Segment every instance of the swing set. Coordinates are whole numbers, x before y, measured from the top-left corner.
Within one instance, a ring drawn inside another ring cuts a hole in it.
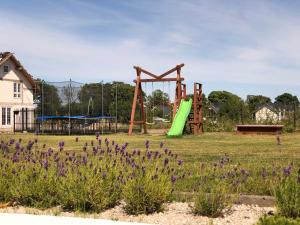
[[[151,124],[147,122],[147,118],[144,106],[143,92],[142,88],[142,84],[145,83],[145,88],[147,83],[152,83],[152,94],[153,92],[153,83],[158,82],[163,82],[163,90],[164,88],[164,82],[168,82],[169,86],[169,93],[170,91],[170,82],[176,82],[174,103],[173,106],[173,114],[172,116],[173,120],[176,119],[176,114],[181,104],[182,100],[187,100],[186,88],[186,84],[183,84],[184,78],[181,74],[181,69],[185,64],[180,64],[160,75],[156,75],[138,66],[133,66],[136,71],[137,78],[134,80],[135,84],[135,89],[132,107],[130,123],[128,134],[131,135],[132,133],[134,124],[140,125],[144,133],[147,133],[147,124]],[[194,95],[193,99],[192,108],[189,112],[187,120],[184,125],[189,124],[191,133],[195,134],[199,134],[203,132],[202,107],[202,84],[198,83],[194,83]],[[135,120],[137,105],[138,103],[139,105],[141,117],[141,120]],[[176,72],[176,76],[170,77],[166,77],[169,75]],[[146,78],[142,78],[142,73],[149,77]],[[163,118],[164,116],[164,107],[163,109]],[[168,100],[170,105],[171,105],[170,100]],[[164,106],[164,100],[163,102],[163,108]]]

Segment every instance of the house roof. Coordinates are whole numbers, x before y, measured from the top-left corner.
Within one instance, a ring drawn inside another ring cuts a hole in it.
[[[265,107],[269,109],[271,111],[275,113],[277,113],[277,111],[274,105],[269,103],[265,104],[264,104],[258,107],[255,111],[255,113],[259,111],[260,110]]]
[[[36,84],[32,77],[22,65],[17,59],[14,55],[13,53],[9,52],[2,52],[4,53],[0,53],[0,66],[6,62],[6,61],[10,59],[11,60],[15,63],[16,67],[16,70],[20,71],[32,86],[35,90],[36,87]]]

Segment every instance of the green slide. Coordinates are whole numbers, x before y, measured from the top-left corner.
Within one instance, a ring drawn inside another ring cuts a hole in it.
[[[180,106],[176,114],[172,124],[171,128],[167,134],[168,137],[177,136],[178,136],[182,135],[185,124],[185,123],[190,112],[192,107],[192,99],[190,99],[187,101],[186,101],[182,99],[181,102]]]

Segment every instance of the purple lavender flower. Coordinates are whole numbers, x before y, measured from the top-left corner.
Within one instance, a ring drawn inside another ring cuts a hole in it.
[[[96,135],[96,139],[99,139],[100,133],[101,132],[96,132],[95,135]]]
[[[163,148],[164,144],[164,142],[160,142],[160,148]]]
[[[107,173],[105,172],[102,173],[102,177],[104,180],[107,176]]]
[[[9,145],[13,145],[15,141],[14,139],[10,139],[9,141]]]
[[[172,184],[174,184],[175,183],[177,178],[175,178],[177,177],[173,175],[172,174],[171,179]]]
[[[168,150],[169,151],[166,147],[164,150],[165,154],[168,154]]]
[[[49,164],[47,160],[43,161],[42,160],[42,164],[45,170],[48,170]]]
[[[183,163],[183,160],[178,160],[178,164],[180,167]]]
[[[169,159],[167,158],[165,158],[164,162],[164,166],[167,166],[168,162],[169,164]]]
[[[83,156],[82,161],[82,162],[85,166],[87,163],[87,157],[85,156]]]
[[[147,155],[148,160],[150,160],[152,155],[151,152],[149,152],[148,150]]]
[[[147,140],[146,139],[145,144],[146,149],[149,149],[149,140]]]
[[[132,155],[134,156],[136,153],[136,149],[134,149]]]
[[[264,179],[266,178],[268,174],[267,173],[266,169],[264,168],[263,167],[261,174]]]
[[[20,143],[18,141],[15,145],[16,150],[19,150],[20,148]]]
[[[289,167],[283,168],[283,172],[284,176],[289,176],[291,173],[292,166],[291,165],[287,166]]]

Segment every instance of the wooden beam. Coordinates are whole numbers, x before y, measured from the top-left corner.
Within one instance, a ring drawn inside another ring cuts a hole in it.
[[[158,76],[140,67],[134,66],[134,69],[138,70],[156,79],[158,78]]]
[[[140,79],[140,82],[144,83],[149,82],[165,82],[174,81],[178,81],[178,79],[176,78],[163,78],[159,79]],[[183,81],[184,79],[185,78],[180,78],[180,81]],[[132,81],[136,83],[137,82],[136,80]]]
[[[183,62],[182,64],[178,65],[175,67],[164,73],[159,76],[158,77],[158,78],[162,78],[178,70],[178,69],[183,67],[184,66]]]

